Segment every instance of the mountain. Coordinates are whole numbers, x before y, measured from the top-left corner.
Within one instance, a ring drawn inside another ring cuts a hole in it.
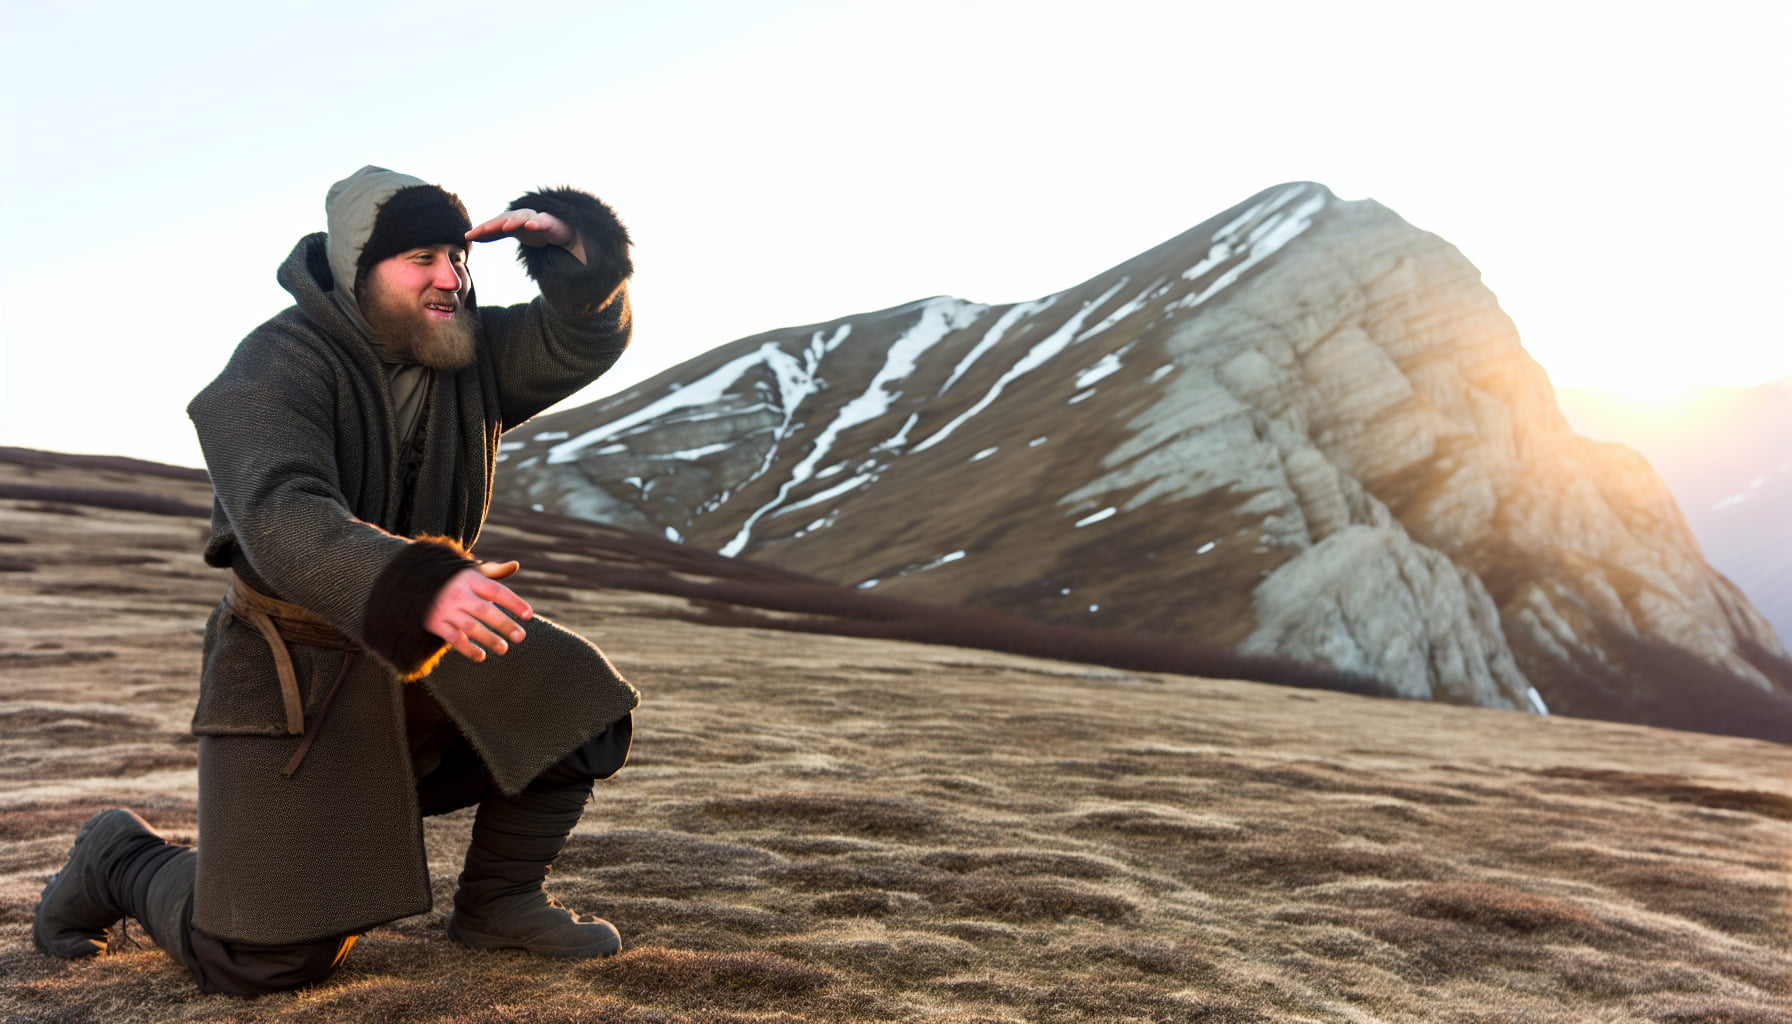
[[[1248,653],[1270,653],[1376,677],[1402,696],[1755,734],[1791,730],[1792,659],[1748,600],[1705,563],[1675,503],[1646,462],[1627,448],[1580,439],[1561,417],[1548,381],[1472,265],[1450,245],[1370,201],[1343,202],[1315,183],[1274,187],[1079,286],[1034,301],[994,307],[947,297],[738,340],[592,405],[545,417],[510,435],[498,487],[507,500],[662,534],[689,544],[900,597],[1011,612],[1045,624],[1123,629]]]
[[[1774,627],[1782,642],[1792,639],[1792,417],[1791,377],[1753,387],[1706,387],[1670,404],[1643,402],[1596,388],[1558,388],[1558,396],[1563,412],[1578,433],[1631,445],[1648,459],[1675,496],[1711,565],[1737,584]]]

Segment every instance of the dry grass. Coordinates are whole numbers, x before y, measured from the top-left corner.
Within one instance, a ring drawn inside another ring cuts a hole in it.
[[[979,651],[690,623],[685,599],[590,588],[567,576],[532,592],[528,562],[518,585],[544,612],[589,631],[644,693],[632,766],[601,787],[552,879],[566,903],[617,922],[628,946],[620,957],[581,965],[462,950],[443,937],[441,910],[372,931],[325,986],[252,1001],[204,996],[151,944],[77,964],[33,952],[29,918],[45,877],[60,864],[76,825],[97,808],[128,803],[177,838],[195,839],[191,714],[199,630],[220,583],[196,558],[202,522],[182,515],[93,505],[55,509],[34,498],[0,499],[5,558],[32,568],[0,574],[0,1018],[20,1022],[340,1022],[783,1024],[829,1021],[1080,1022],[1792,1022],[1788,856],[1792,846],[1792,751],[1772,743],[1170,675],[1122,672]],[[471,821],[464,811],[425,823],[439,909],[446,903]],[[171,507],[203,501],[203,481],[114,472]],[[91,486],[91,472],[0,464],[0,479],[46,488]]]

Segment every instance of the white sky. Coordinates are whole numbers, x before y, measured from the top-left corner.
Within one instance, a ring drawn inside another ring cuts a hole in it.
[[[1277,182],[1315,179],[1346,199],[1373,198],[1455,244],[1474,262],[1558,385],[1753,384],[1792,374],[1788,10],[1786,2],[1230,0],[1226,2],[580,3],[511,4],[355,2],[138,4],[0,0],[0,135],[9,154],[0,168],[0,443],[200,463],[183,408],[247,331],[288,303],[273,274],[299,236],[320,229],[327,185],[369,162],[443,182],[481,219],[534,185],[574,183],[611,201],[636,235],[635,346],[584,402],[738,337],[948,294],[991,304],[1033,299],[1082,281]],[[474,254],[481,301],[523,301],[530,293],[505,241]]]

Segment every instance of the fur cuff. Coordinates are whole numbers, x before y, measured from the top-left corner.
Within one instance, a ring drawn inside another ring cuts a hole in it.
[[[519,244],[518,258],[549,303],[563,315],[582,317],[594,316],[611,302],[632,273],[628,231],[610,207],[592,195],[566,186],[527,193],[510,204],[510,209],[525,208],[552,214],[577,230],[587,260],[582,264],[559,246],[533,247]]]
[[[424,628],[424,621],[439,591],[456,573],[477,563],[461,544],[448,537],[424,536],[416,539],[388,564],[375,581],[362,629],[363,641],[370,652],[407,683],[425,677],[450,648],[443,640]]]

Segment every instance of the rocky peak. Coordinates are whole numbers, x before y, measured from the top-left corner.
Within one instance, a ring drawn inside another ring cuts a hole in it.
[[[1574,436],[1557,409],[1549,383],[1472,265],[1452,247],[1371,201],[1344,202],[1312,182],[1278,186],[1081,285],[1028,303],[991,307],[947,297],[736,341],[614,397],[524,426],[507,448],[500,493],[519,501],[640,529],[829,579],[920,600],[998,608],[1049,623],[1089,625],[1203,640],[1218,648],[1285,655],[1377,676],[1410,697],[1668,723],[1717,694],[1780,702],[1792,684],[1792,659],[1738,591],[1705,565],[1670,496],[1634,453]],[[1665,672],[1662,650],[1688,659]]]

